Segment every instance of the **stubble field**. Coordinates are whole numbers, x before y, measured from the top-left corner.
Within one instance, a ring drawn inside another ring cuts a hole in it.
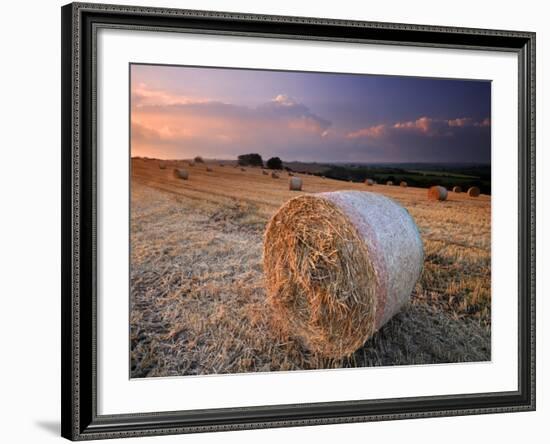
[[[191,167],[185,162],[167,162],[167,169],[160,169],[158,160],[136,158],[132,160],[131,203],[130,361],[132,377],[172,376],[348,367],[482,361],[490,359],[490,283],[491,207],[490,196],[471,197],[450,192],[447,202],[428,202],[426,189],[380,185],[371,186],[298,174],[304,181],[303,194],[348,189],[377,192],[392,198],[408,209],[420,229],[425,251],[424,269],[413,293],[411,304],[397,315],[350,357],[343,359],[324,359],[309,352],[297,338],[290,337],[273,322],[263,285],[262,256],[262,238],[267,221],[284,202],[301,193],[288,190],[288,176],[283,172],[278,180],[262,174],[261,168],[235,168],[227,161],[222,168],[218,162],[198,163]],[[176,179],[171,172],[178,164],[190,172],[189,180]]]

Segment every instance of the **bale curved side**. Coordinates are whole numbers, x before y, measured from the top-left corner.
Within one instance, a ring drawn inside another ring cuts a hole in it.
[[[188,171],[184,169],[178,168],[179,169],[174,169],[174,177],[178,178],[179,179],[188,180],[189,176],[189,175]]]
[[[477,187],[470,187],[467,192],[468,196],[471,197],[478,197],[480,194],[480,189]]]
[[[401,181],[400,184],[401,187],[407,187],[408,185],[406,181]]]
[[[271,219],[266,230],[264,242],[264,268],[268,300],[278,320],[284,324],[289,332],[300,339],[314,352],[327,357],[341,357],[349,355],[362,346],[367,339],[407,303],[422,268],[423,254],[422,243],[416,225],[406,210],[389,198],[373,193],[353,191],[343,191],[300,196],[287,202]]]
[[[433,200],[444,201],[447,199],[448,195],[447,189],[441,186],[433,186],[428,189],[428,199]]]
[[[369,186],[373,186],[374,184],[374,180],[372,179],[366,179],[365,182],[366,185]]]
[[[289,190],[294,191],[301,191],[302,189],[302,179],[298,177],[291,177],[289,180]]]
[[[460,193],[462,192],[462,188],[460,186],[457,186],[453,187],[452,191],[456,193]]]

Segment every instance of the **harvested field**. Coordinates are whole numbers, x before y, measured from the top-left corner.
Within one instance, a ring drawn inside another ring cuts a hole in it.
[[[369,366],[481,361],[490,359],[490,318],[491,314],[490,273],[490,196],[483,195],[473,200],[465,193],[449,195],[448,199],[435,205],[427,199],[426,189],[411,187],[391,187],[375,184],[367,189],[395,199],[409,211],[420,229],[425,251],[424,269],[413,293],[411,304],[397,315],[350,357],[330,360],[313,354],[296,338],[291,337],[274,322],[267,306],[262,267],[262,243],[265,226],[272,214],[286,201],[301,194],[346,189],[365,191],[365,183],[352,183],[296,173],[303,181],[302,191],[290,191],[287,180],[274,180],[259,168],[249,167],[243,172],[236,168],[215,168],[207,174],[204,168],[194,169],[186,182],[173,178],[172,170],[179,163],[167,161],[167,170],[160,169],[156,160],[133,159],[131,201],[131,279],[130,352],[132,377],[145,377]]]

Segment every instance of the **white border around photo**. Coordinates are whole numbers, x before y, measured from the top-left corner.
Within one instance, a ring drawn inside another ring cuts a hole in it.
[[[518,389],[518,298],[518,245],[516,241],[518,229],[517,193],[509,193],[509,183],[518,183],[518,71],[517,56],[513,53],[439,49],[240,37],[99,29],[98,34],[98,234],[98,321],[97,340],[98,414],[129,413],[370,399],[505,391]],[[377,74],[457,78],[488,79],[492,81],[492,328],[491,362],[304,371],[163,378],[129,379],[129,176],[129,63],[148,63]]]

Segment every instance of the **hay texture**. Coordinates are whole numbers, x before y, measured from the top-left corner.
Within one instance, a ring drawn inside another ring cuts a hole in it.
[[[470,187],[467,192],[468,196],[471,197],[478,197],[480,194],[480,189],[477,187]]]
[[[289,190],[294,191],[301,191],[302,189],[302,179],[298,177],[291,177],[289,180]]]
[[[428,189],[428,199],[432,200],[445,201],[447,198],[448,194],[447,189],[441,186],[433,186]]]
[[[279,177],[279,175],[277,173],[273,172],[272,171],[271,176],[273,179],[278,179]]]
[[[400,182],[400,187],[406,187],[408,186],[407,182],[403,181]]]
[[[179,169],[174,169],[174,177],[178,178],[179,179],[188,180],[189,176],[189,175],[188,171],[184,169],[178,168]]]
[[[393,186],[393,181],[388,181],[387,180],[386,185],[391,186]]]
[[[462,188],[460,186],[457,186],[453,187],[452,191],[455,193],[460,193],[462,192]]]
[[[365,182],[366,185],[369,186],[373,186],[374,184],[374,180],[372,179],[366,179]]]
[[[292,335],[300,339],[312,351],[324,357],[338,358],[350,355],[407,303],[422,269],[423,257],[423,245],[416,225],[407,211],[391,199],[376,193],[353,191],[339,191],[295,197],[283,205],[268,223],[264,239],[263,262],[268,300],[277,321]]]

